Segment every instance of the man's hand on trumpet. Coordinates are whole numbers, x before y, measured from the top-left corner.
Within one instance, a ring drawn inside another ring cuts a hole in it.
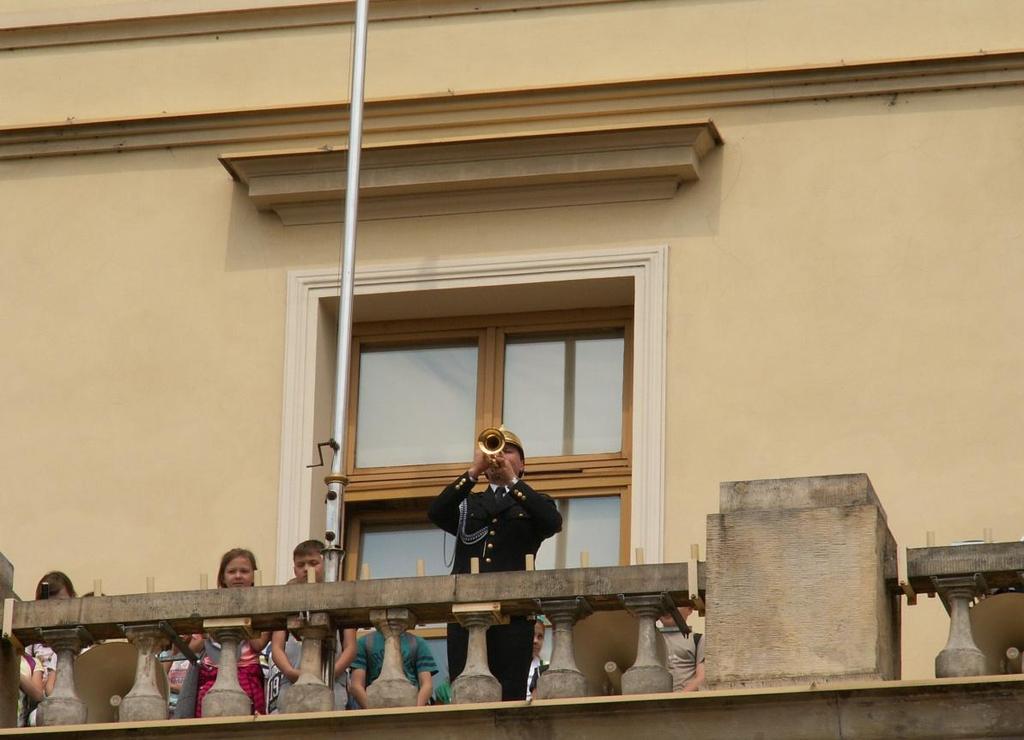
[[[478,478],[482,474],[486,475],[489,482],[500,486],[510,486],[518,476],[513,458],[519,458],[518,450],[512,447],[513,455],[507,455],[503,452],[493,455],[486,455],[478,446],[475,450],[473,462],[468,472],[471,477]],[[518,463],[521,467],[521,459]]]
[[[491,464],[486,473],[489,481],[494,484],[501,486],[510,486],[516,480],[517,476],[516,468],[513,463],[512,456],[503,452],[491,457]]]

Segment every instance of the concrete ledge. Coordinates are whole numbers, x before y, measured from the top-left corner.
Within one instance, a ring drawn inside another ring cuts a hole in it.
[[[703,740],[730,740],[755,736],[763,740],[872,740],[884,738],[1021,738],[1024,728],[1020,707],[1024,694],[1024,676],[902,682],[879,682],[822,688],[796,688],[588,698],[455,706],[322,713],[303,715],[148,722],[0,731],[0,737],[23,734],[41,737],[85,737],[144,740],[181,736],[196,740],[228,738],[275,738],[299,735],[308,740],[358,737],[364,740],[392,738],[408,734],[424,740],[439,740],[454,737],[481,737],[517,740],[528,737],[579,737],[614,740],[624,737],[699,737]]]
[[[469,136],[524,135],[571,129],[664,124],[671,121],[713,118],[722,108],[904,94],[1024,85],[1024,50],[944,57],[847,63],[792,69],[749,70],[648,80],[640,79],[545,88],[463,92],[410,98],[370,99],[365,104],[364,145],[389,146]],[[246,142],[266,146],[275,141],[304,142],[308,145],[344,146],[347,135],[348,108],[343,102],[332,101],[308,105],[294,105],[246,110],[198,111],[153,115],[141,110],[137,116],[106,120],[49,122],[0,128],[0,160],[150,150],[171,147],[218,146],[224,150]]]
[[[931,579],[982,574],[989,588],[999,588],[1011,586],[1024,586],[1024,542],[1007,542],[970,545],[933,547],[907,549],[907,565],[908,581],[917,593],[934,593],[935,589]]]
[[[596,130],[571,130],[544,135],[483,137],[386,147],[370,145],[363,148],[360,184],[360,220],[673,198],[681,182],[699,179],[701,157],[722,141],[710,120],[663,126],[637,126]],[[245,186],[252,202],[261,211],[274,211],[286,226],[340,222],[346,187],[347,148],[320,147],[303,150],[223,155],[219,160],[235,180]]]
[[[118,3],[110,7],[78,8],[0,14],[0,50],[7,50],[183,37],[205,35],[344,25],[352,24],[354,17],[354,1],[345,0],[206,0],[206,5],[186,0],[164,0],[156,10],[152,2]],[[369,8],[369,21],[374,22],[501,12],[512,12],[626,1],[625,0],[376,0]]]
[[[668,592],[678,601],[688,597],[688,574],[686,564],[668,564],[391,579],[262,587],[96,597],[62,600],[18,602],[14,603],[13,632],[25,643],[36,641],[38,628],[77,625],[85,627],[95,639],[123,638],[119,625],[142,624],[167,620],[179,634],[202,631],[203,618],[249,616],[255,630],[284,629],[286,617],[304,610],[330,612],[347,626],[370,626],[370,608],[410,607],[423,623],[449,620],[452,603],[500,601],[506,614],[528,614],[536,611],[535,599],[584,596],[595,610],[620,609],[618,595]]]
[[[720,513],[766,509],[799,509],[844,506],[871,505],[876,506],[885,520],[884,510],[867,475],[862,473],[798,478],[724,482],[720,484]]]

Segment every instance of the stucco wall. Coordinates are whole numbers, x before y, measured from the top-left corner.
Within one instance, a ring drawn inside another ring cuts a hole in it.
[[[990,526],[997,541],[1024,536],[1019,421],[1024,410],[1024,293],[1020,194],[1024,185],[1024,114],[1019,87],[717,110],[712,114],[727,144],[708,155],[700,182],[684,186],[673,201],[369,222],[360,227],[360,263],[646,244],[670,244],[666,560],[686,560],[691,542],[704,542],[704,515],[716,511],[719,481],[866,471],[871,476],[900,547],[923,545],[927,529],[941,542],[974,537]],[[0,202],[4,203],[0,281],[0,402],[5,423],[0,434],[0,547],[17,567],[16,589],[25,597],[46,568],[66,568],[84,592],[100,577],[109,593],[141,591],[152,574],[160,590],[193,587],[227,546],[249,545],[272,573],[279,469],[285,274],[291,268],[337,264],[337,226],[284,227],[272,216],[259,214],[215,159],[222,149],[195,147],[138,153],[4,162],[0,171]],[[845,57],[870,58],[1012,46],[1024,9],[1015,3],[942,2],[926,17],[911,17],[910,3],[802,3],[644,2],[572,11],[443,20],[428,38],[424,22],[382,24],[371,46],[371,95],[380,96],[445,89],[488,88],[783,65]],[[345,50],[336,67],[322,63],[338,32],[325,30],[18,52],[0,61],[6,82],[2,124],[342,98]],[[904,677],[925,677],[945,638],[946,618],[937,601],[924,601],[904,614]],[[541,49],[558,39],[561,55],[523,53],[526,38]],[[607,55],[613,41],[632,53]]]
[[[770,3],[753,0],[639,0],[605,5],[373,23],[368,44],[367,97],[380,98],[619,80],[1015,49],[1024,47],[1024,5],[1006,0],[935,0],[925,9],[910,0],[775,0]],[[4,54],[0,61],[5,93],[0,125],[242,108],[348,99],[351,25],[21,50]],[[71,8],[88,7],[90,3],[67,3]]]

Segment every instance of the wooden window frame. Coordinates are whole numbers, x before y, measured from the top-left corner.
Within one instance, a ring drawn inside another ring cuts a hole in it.
[[[419,525],[424,524],[428,499],[410,501],[411,507],[399,510],[391,510],[370,505],[348,512],[344,546],[346,555],[342,574],[345,580],[356,580],[362,577],[362,538],[365,527],[379,525]],[[630,556],[630,492],[627,475],[619,480],[627,481],[618,485],[606,485],[584,488],[577,487],[553,490],[544,483],[544,492],[558,500],[562,499],[604,497],[614,496],[620,498],[619,545],[619,564],[628,564]],[[565,567],[577,567],[568,563]],[[371,568],[370,577],[375,577]],[[452,540],[453,550],[456,543]]]
[[[478,346],[476,429],[499,424],[502,416],[505,341],[509,338],[556,337],[574,333],[622,332],[623,341],[621,447],[615,452],[528,457],[528,479],[535,487],[556,498],[615,495],[620,497],[620,563],[629,563],[631,513],[633,310],[631,306],[575,311],[573,319],[567,319],[565,311],[489,314],[457,318],[363,323],[353,326],[353,361],[349,387],[349,415],[346,433],[345,470],[351,481],[346,490],[346,580],[359,577],[361,540],[364,525],[382,523],[422,523],[428,501],[465,469],[468,459],[460,462],[356,468],[355,462],[359,404],[359,359],[364,348],[377,348],[458,345],[463,342]],[[387,510],[398,502],[410,503],[411,509]]]
[[[449,319],[358,324],[353,327],[353,359],[349,388],[349,414],[346,435],[345,470],[351,481],[346,494],[376,489],[375,483],[430,480],[430,484],[451,479],[463,469],[466,462],[385,466],[359,469],[354,465],[358,420],[359,360],[363,347],[385,348],[390,347],[436,346],[465,340],[467,345],[476,339],[479,349],[476,426],[478,430],[501,422],[502,386],[497,379],[503,377],[504,358],[502,350],[505,336],[536,336],[616,329],[622,330],[624,339],[621,448],[618,452],[531,458],[531,473],[555,471],[570,466],[573,471],[630,468],[632,443],[632,307],[613,308],[582,311],[587,317],[568,321],[562,311],[524,314],[486,315]],[[352,500],[367,500],[366,495]]]

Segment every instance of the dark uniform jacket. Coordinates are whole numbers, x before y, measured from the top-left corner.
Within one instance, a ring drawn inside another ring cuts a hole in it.
[[[471,493],[474,484],[465,473],[440,493],[428,510],[430,520],[444,530],[456,536],[456,542],[452,573],[470,573],[470,557],[480,557],[480,572],[525,570],[525,555],[535,555],[542,541],[561,530],[562,518],[552,498],[536,491],[520,479],[506,491],[490,489],[477,494]]]

